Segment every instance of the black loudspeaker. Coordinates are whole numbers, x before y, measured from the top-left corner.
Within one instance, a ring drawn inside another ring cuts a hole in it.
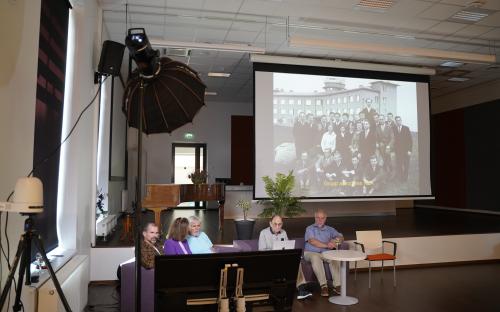
[[[98,68],[98,72],[102,74],[106,74],[110,75],[115,76],[119,75],[125,47],[123,44],[109,40],[103,42]]]

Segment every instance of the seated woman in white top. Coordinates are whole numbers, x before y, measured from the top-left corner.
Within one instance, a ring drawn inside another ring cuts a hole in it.
[[[199,218],[195,216],[188,217],[189,223],[189,234],[187,238],[187,241],[192,254],[197,254],[210,253],[214,252],[213,249],[213,245],[210,239],[205,233],[201,231],[201,222]]]

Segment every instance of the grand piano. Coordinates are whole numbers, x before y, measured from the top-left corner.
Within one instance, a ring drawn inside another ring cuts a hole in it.
[[[215,184],[146,184],[146,194],[142,202],[142,207],[149,210],[153,211],[155,216],[155,223],[161,232],[161,224],[160,217],[162,211],[178,206],[181,202],[206,201],[218,201],[219,217],[219,230],[223,231],[225,193],[224,190],[224,184],[217,183]]]

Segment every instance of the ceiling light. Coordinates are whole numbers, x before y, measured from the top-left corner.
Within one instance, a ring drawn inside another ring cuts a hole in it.
[[[448,81],[455,82],[462,82],[470,80],[470,78],[464,77],[451,77],[453,78],[449,78]]]
[[[495,12],[495,11],[480,8],[476,7],[468,7],[456,13],[447,20],[458,22],[456,21],[463,23],[474,23],[479,21],[486,17]]]
[[[446,61],[442,63],[439,66],[443,67],[447,67],[456,68],[464,65],[465,64],[461,62],[451,61]]]
[[[210,72],[206,75],[208,75],[208,77],[220,77],[227,78],[231,76],[231,74],[230,73],[216,72]]]
[[[344,50],[356,52],[362,52],[389,55],[408,56],[439,59],[463,61],[465,62],[482,64],[487,63],[496,63],[496,56],[492,54],[484,54],[434,49],[410,47],[394,46],[379,44],[337,41],[320,39],[312,39],[296,36],[292,36],[289,40],[289,45],[293,47],[302,46],[300,47],[324,48],[338,50]]]
[[[209,91],[205,91],[205,96],[216,96],[217,94],[217,92]]]
[[[394,4],[394,0],[361,0],[356,6],[361,8],[374,9],[386,9],[390,7]]]
[[[211,50],[228,52],[251,53],[264,54],[266,49],[258,47],[249,45],[239,44],[215,44],[209,43],[189,42],[167,41],[162,39],[154,38],[150,38],[150,42],[152,46],[157,47],[164,47],[183,48],[205,50]]]

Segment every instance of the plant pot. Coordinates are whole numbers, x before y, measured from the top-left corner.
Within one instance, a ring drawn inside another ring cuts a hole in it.
[[[237,219],[233,222],[235,223],[236,232],[236,236],[238,240],[248,240],[252,239],[252,236],[255,223],[255,220],[251,219],[243,220],[245,219]]]

